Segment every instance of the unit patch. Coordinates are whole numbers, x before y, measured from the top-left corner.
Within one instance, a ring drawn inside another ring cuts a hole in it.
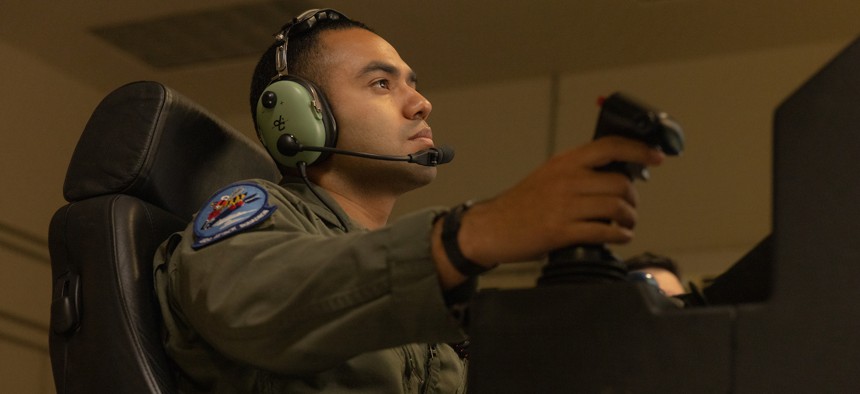
[[[237,183],[224,188],[215,193],[197,215],[194,221],[194,232],[195,238],[192,248],[197,249],[233,235],[259,224],[267,218],[275,211],[276,207],[267,205],[268,199],[267,191],[258,185],[247,183]]]

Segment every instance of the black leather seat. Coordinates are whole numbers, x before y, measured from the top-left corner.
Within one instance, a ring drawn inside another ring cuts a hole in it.
[[[123,86],[111,93],[99,104],[86,126],[70,162],[64,185],[64,196],[69,203],[56,212],[50,225],[49,238],[54,286],[51,310],[50,354],[57,393],[169,393],[174,391],[173,369],[162,348],[160,314],[152,286],[152,261],[155,248],[173,232],[183,229],[211,193],[233,181],[250,178],[259,178],[277,181],[280,176],[274,163],[261,146],[212,116],[191,101],[159,83],[137,82]]]

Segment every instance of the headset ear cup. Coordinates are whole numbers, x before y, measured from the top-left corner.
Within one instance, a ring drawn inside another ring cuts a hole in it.
[[[302,161],[309,165],[325,160],[329,154],[325,153],[305,151],[289,157],[277,149],[277,141],[283,134],[292,134],[303,146],[316,146],[335,147],[337,140],[336,123],[328,103],[321,90],[309,81],[295,76],[288,75],[275,80],[267,86],[257,103],[255,124],[258,136],[272,157],[280,164],[293,168]]]

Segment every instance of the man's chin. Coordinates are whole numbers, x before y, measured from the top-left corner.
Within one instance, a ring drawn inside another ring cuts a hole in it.
[[[434,181],[437,175],[437,167],[420,167],[413,170],[408,178],[412,180],[414,184],[413,188],[417,188],[425,186],[429,184]]]

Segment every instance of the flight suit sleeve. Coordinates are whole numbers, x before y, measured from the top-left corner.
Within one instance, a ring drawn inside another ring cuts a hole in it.
[[[455,342],[463,339],[462,330],[447,309],[431,255],[430,239],[433,223],[440,211],[431,209],[416,212],[376,231],[343,233],[339,230],[325,227],[311,209],[287,193],[280,193],[269,186],[269,203],[276,208],[269,218],[249,229],[196,249],[192,247],[193,229],[185,229],[182,241],[173,254],[167,269],[166,290],[172,315],[226,357],[279,373],[299,375],[330,369],[359,354],[413,342]]]

